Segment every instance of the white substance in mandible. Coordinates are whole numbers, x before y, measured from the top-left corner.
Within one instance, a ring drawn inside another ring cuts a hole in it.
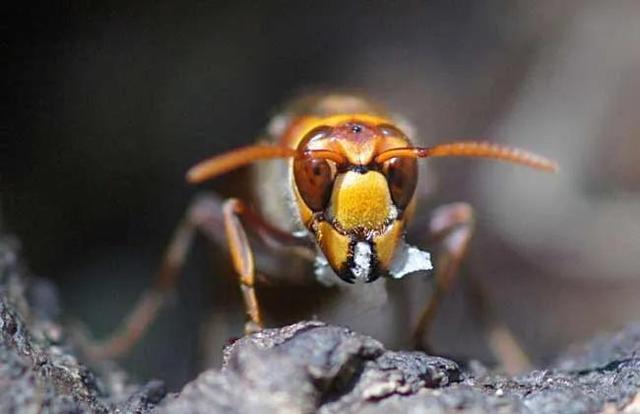
[[[357,280],[366,280],[369,275],[371,271],[371,265],[372,253],[371,248],[369,244],[365,242],[358,242],[354,248],[354,253],[353,259],[354,265],[351,269],[352,273]]]
[[[390,266],[389,272],[394,279],[399,279],[408,274],[420,271],[425,271],[432,270],[433,266],[431,260],[431,256],[429,252],[423,251],[402,241],[401,240],[395,252],[395,256]]]

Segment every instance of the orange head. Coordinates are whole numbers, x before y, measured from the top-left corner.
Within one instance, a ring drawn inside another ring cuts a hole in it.
[[[258,145],[246,147],[203,161],[188,172],[188,181],[199,182],[261,159],[291,158],[291,188],[301,221],[313,237],[333,271],[343,280],[351,283],[355,280],[370,282],[391,272],[394,277],[402,277],[392,271],[397,256],[415,255],[418,250],[403,243],[405,228],[415,206],[414,195],[418,178],[417,159],[426,157],[461,156],[493,158],[522,164],[544,170],[556,170],[556,164],[534,154],[481,142],[459,142],[424,148],[414,147],[408,138],[387,119],[365,114],[352,114],[317,118],[302,119],[298,126],[293,125],[287,134],[294,135],[289,144],[265,146]]]
[[[412,147],[409,139],[395,127],[382,120],[355,116],[348,119],[327,119],[326,123],[309,131],[298,145],[293,162],[293,188],[294,198],[304,224],[312,234],[330,266],[339,277],[348,282],[356,280],[372,281],[387,272],[397,246],[402,237],[408,217],[411,213],[413,197],[417,182],[417,161],[415,157],[395,157],[380,161],[376,158],[389,149]]]

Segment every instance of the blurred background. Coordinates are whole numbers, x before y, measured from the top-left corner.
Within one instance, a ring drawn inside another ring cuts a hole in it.
[[[18,234],[31,269],[57,281],[68,317],[82,320],[97,337],[110,333],[151,280],[171,232],[197,189],[185,185],[184,171],[205,156],[251,142],[281,103],[305,87],[350,88],[366,93],[414,122],[418,133],[415,139],[425,144],[478,136],[532,150],[559,160],[561,171],[554,176],[489,162],[461,160],[435,160],[429,163],[434,192],[429,207],[452,201],[468,201],[477,209],[478,227],[463,274],[484,280],[498,314],[505,320],[537,363],[544,364],[569,345],[640,318],[640,133],[640,1],[499,1],[467,2],[450,0],[430,2],[195,2],[77,3],[12,9],[9,14],[4,85],[6,104],[0,180],[3,230]],[[210,265],[229,268],[227,257],[200,240],[192,253],[173,304],[165,308],[144,342],[123,362],[136,378],[162,377],[173,390],[193,376],[204,362],[216,364],[206,354],[218,355],[224,342],[202,345],[203,320],[231,326],[240,335],[243,312],[233,278],[213,278]],[[448,298],[435,326],[435,347],[451,354],[480,358],[487,354],[482,335],[460,290]],[[237,195],[238,180],[204,186]]]

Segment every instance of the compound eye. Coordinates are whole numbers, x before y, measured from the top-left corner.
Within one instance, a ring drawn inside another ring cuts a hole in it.
[[[315,212],[324,210],[328,203],[330,198],[334,180],[335,166],[333,169],[330,161],[320,158],[306,157],[299,157],[294,160],[294,177],[297,188],[302,198],[309,208]]]
[[[405,157],[396,157],[384,162],[382,170],[387,180],[392,199],[397,208],[404,210],[410,201],[416,189],[418,175],[417,166],[417,162],[415,158]]]

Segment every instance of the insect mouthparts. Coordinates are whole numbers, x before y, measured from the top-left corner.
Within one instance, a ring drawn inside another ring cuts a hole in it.
[[[370,244],[366,242],[357,242],[354,248],[353,257],[353,264],[350,269],[356,280],[368,282],[370,279],[370,274],[373,268],[372,263],[373,256]]]

